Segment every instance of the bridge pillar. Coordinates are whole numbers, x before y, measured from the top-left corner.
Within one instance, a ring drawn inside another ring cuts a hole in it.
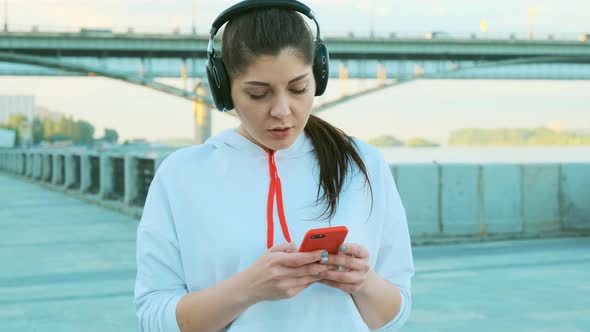
[[[340,91],[340,96],[344,96],[348,95],[348,81],[349,75],[348,68],[342,63],[340,63],[339,70]]]
[[[109,198],[109,196],[112,192],[112,181],[111,177],[112,173],[112,169],[111,156],[103,153],[99,157],[99,164],[100,169],[99,174],[100,178],[99,193],[100,197],[104,199]]]
[[[80,190],[83,194],[88,192],[91,185],[91,170],[90,155],[83,152],[80,156]]]
[[[35,180],[39,180],[42,178],[43,172],[43,159],[42,155],[40,151],[36,151],[33,158],[34,158],[34,164],[33,177]]]
[[[183,82],[183,89],[186,90],[187,90],[187,67],[186,58],[182,58],[181,71],[180,75]]]
[[[80,169],[81,167],[80,176],[80,192],[87,194],[98,194],[100,190],[100,185],[101,181],[100,176],[100,156],[95,152],[90,153],[83,153],[80,157]]]
[[[53,153],[53,157],[52,178],[51,183],[56,186],[60,186],[65,184],[65,157],[63,152]]]
[[[144,78],[146,73],[145,70],[145,59],[143,56],[141,59],[140,65],[139,76],[143,78],[143,76]]]
[[[205,142],[211,135],[212,120],[211,115],[211,109],[209,105],[201,101],[197,100],[193,100],[194,118],[195,123],[194,138],[195,144],[201,144]],[[202,95],[208,94],[207,90],[197,85],[194,90],[199,94]]]
[[[34,154],[31,152],[27,152],[26,155],[27,162],[26,163],[26,172],[25,176],[32,178],[34,177],[35,161]]]
[[[387,72],[383,64],[382,63],[378,63],[377,66],[377,80],[378,80],[380,85],[384,85],[387,78]]]
[[[64,184],[67,189],[78,189],[80,185],[80,172],[81,168],[80,161],[80,155],[76,154],[72,152],[67,152],[64,157],[65,167],[65,178]]]
[[[53,153],[51,152],[42,152],[41,157],[42,169],[41,180],[47,182],[51,182],[53,174]]]
[[[99,197],[108,200],[123,200],[125,195],[125,176],[127,175],[125,172],[125,159],[123,155],[112,153],[102,153],[99,158],[100,167],[99,174],[100,174]]]
[[[125,180],[123,203],[128,206],[134,204],[132,203],[136,200],[139,186],[138,180],[138,157],[132,154],[128,154],[124,156],[124,182]]]

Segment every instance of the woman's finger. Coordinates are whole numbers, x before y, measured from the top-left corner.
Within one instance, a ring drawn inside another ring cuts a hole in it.
[[[304,277],[296,278],[295,281],[294,287],[299,287],[308,285],[318,281],[318,278],[316,277],[310,276],[306,276]]]
[[[346,255],[329,255],[327,260],[324,264],[339,266],[352,270],[355,270],[364,272],[368,272],[370,267],[368,261],[365,259],[361,259]]]
[[[297,247],[294,243],[290,242],[292,243],[287,243],[276,245],[272,247],[267,251],[271,252],[295,252],[297,251]]]
[[[293,268],[291,276],[293,277],[316,276],[316,277],[322,272],[330,270],[334,268],[333,266],[317,263],[312,263],[297,268]]]
[[[341,245],[339,249],[339,253],[343,253],[349,255],[359,258],[364,259],[369,258],[369,253],[368,249],[361,245],[353,243],[345,243]]]
[[[323,280],[328,280],[336,282],[343,283],[354,284],[361,283],[364,279],[365,274],[357,271],[340,272],[333,270],[325,271],[319,274],[319,278]]]
[[[290,253],[280,257],[280,264],[286,267],[295,268],[320,261],[324,257],[328,255],[328,252],[324,250],[319,250],[311,252],[300,252]]]

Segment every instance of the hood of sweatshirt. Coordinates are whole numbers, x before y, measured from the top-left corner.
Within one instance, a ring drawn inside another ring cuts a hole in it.
[[[295,141],[289,148],[276,151],[267,150],[259,146],[240,134],[233,128],[224,131],[206,141],[206,144],[211,144],[219,149],[231,149],[246,156],[255,158],[262,157],[268,159],[268,170],[270,179],[267,200],[267,248],[270,249],[274,244],[274,210],[276,201],[277,210],[281,228],[283,235],[287,242],[292,242],[289,232],[287,222],[285,215],[282,190],[282,185],[275,160],[276,158],[284,159],[295,158],[313,150],[313,146],[310,140],[304,132],[299,135]]]
[[[223,131],[207,140],[204,144],[210,144],[219,149],[233,149],[248,156],[257,157],[255,156],[268,158],[268,151],[259,146],[237,132],[237,128],[231,128]],[[314,150],[312,143],[304,130],[289,148],[275,151],[275,158],[292,158],[309,152]]]

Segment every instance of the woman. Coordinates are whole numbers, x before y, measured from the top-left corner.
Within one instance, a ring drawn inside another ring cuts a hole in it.
[[[239,128],[224,131],[201,145],[182,149],[169,156],[161,165],[152,181],[137,234],[137,274],[135,299],[141,331],[338,331],[399,330],[408,318],[411,306],[410,283],[414,270],[405,213],[388,166],[377,150],[310,114],[317,84],[313,69],[316,44],[311,31],[300,14],[286,8],[255,8],[239,14],[227,23],[222,40],[222,59],[231,84],[231,102],[240,120]],[[350,233],[337,256],[324,251],[298,252],[297,244],[309,229],[342,225],[348,227]],[[273,227],[276,219],[281,226]]]

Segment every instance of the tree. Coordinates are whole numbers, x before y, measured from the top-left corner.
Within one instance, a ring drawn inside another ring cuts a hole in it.
[[[411,138],[406,141],[406,146],[411,147],[437,147],[440,145],[422,138],[417,137],[415,138]]]
[[[60,141],[70,141],[71,139],[71,137],[70,136],[60,132],[56,132],[58,133],[55,133],[49,137],[46,137],[47,140],[55,142]]]
[[[45,138],[51,137],[55,132],[55,126],[56,126],[53,120],[49,118],[44,118],[42,122],[43,127],[44,137]]]
[[[35,117],[33,121],[32,128],[33,144],[39,144],[44,138],[44,127],[39,118]]]
[[[62,117],[56,122],[55,129],[55,133],[62,135],[60,136],[68,137],[73,140],[74,134],[74,123],[71,116],[69,117]]]
[[[80,121],[76,121],[75,125],[77,128],[76,132],[80,135],[73,140],[77,143],[85,144],[89,144],[93,143],[94,137],[93,139],[94,133],[94,127],[89,123],[85,121],[81,120]]]
[[[532,129],[520,129],[510,128],[488,129],[465,129],[453,131],[450,136],[449,140],[449,144],[455,146],[461,145],[466,146],[470,145],[483,146],[553,146],[560,145],[564,146],[569,145],[590,145],[590,135],[580,135],[573,133],[556,131],[543,127]]]
[[[102,139],[103,140],[107,142],[115,144],[118,142],[118,138],[119,136],[116,130],[108,128],[105,128],[104,131],[104,135]]]
[[[8,125],[15,129],[18,129],[23,127],[28,122],[28,118],[24,115],[19,113],[14,113],[9,116]]]
[[[377,147],[389,147],[402,146],[404,142],[390,135],[380,135],[382,136],[375,137],[368,140],[368,143]]]

